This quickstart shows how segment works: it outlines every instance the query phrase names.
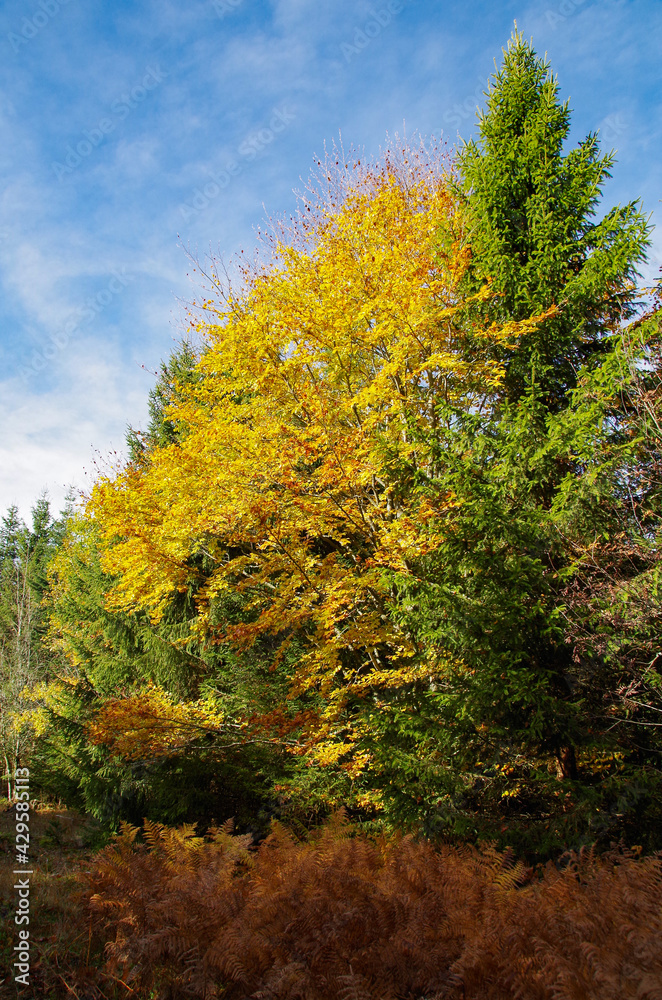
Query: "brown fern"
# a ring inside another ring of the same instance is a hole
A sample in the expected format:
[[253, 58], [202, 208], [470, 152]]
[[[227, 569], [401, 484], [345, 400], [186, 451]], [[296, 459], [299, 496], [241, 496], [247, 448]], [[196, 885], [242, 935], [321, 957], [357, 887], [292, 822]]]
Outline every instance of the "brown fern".
[[125, 827], [116, 843], [99, 855], [88, 886], [89, 907], [99, 930], [107, 935], [108, 970], [131, 985], [163, 998], [196, 997], [326, 1000], [445, 998], [558, 1000], [662, 1000], [662, 857], [639, 860], [625, 851], [598, 859], [588, 852], [568, 857], [561, 871], [550, 864], [537, 875], [512, 858], [493, 849], [441, 848], [404, 838], [376, 841], [354, 835], [342, 815], [306, 842], [298, 841], [279, 825], [256, 853], [248, 851], [249, 838], [234, 837], [228, 828], [211, 831], [207, 838], [195, 837], [192, 827], [171, 830], [154, 823], [145, 825], [146, 846], [136, 846], [136, 828]]

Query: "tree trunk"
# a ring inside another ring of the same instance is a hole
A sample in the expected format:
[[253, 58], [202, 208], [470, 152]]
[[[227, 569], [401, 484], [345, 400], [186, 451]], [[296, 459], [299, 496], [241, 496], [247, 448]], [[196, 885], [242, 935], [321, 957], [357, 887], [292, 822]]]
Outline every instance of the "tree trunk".
[[560, 747], [557, 751], [557, 775], [560, 780], [567, 779], [572, 780], [576, 780], [578, 776], [575, 749], [570, 743], [569, 745]]

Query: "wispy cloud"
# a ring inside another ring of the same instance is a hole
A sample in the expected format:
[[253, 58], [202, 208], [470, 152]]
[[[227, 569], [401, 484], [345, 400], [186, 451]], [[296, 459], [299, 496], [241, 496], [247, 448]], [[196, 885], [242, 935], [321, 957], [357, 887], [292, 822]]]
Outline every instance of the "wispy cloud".
[[85, 490], [91, 485], [99, 444], [104, 452], [123, 447], [128, 410], [140, 418], [144, 415], [146, 395], [152, 380], [135, 365], [127, 370], [117, 349], [109, 346], [104, 350], [95, 338], [89, 337], [78, 344], [78, 350], [67, 358], [57, 384], [38, 394], [26, 392], [22, 380], [16, 379], [4, 383], [0, 404], [0, 419], [4, 428], [0, 449], [0, 491], [5, 507], [13, 502], [18, 504], [24, 517], [41, 489], [47, 489], [56, 508], [60, 507], [70, 486]]
[[[586, 0], [562, 7], [564, 20], [551, 26], [546, 11], [559, 12], [563, 0], [491, 3], [486, 0], [424, 4], [413, 0], [339, 0], [329, 5], [306, 0], [126, 0], [94, 5], [78, 0], [20, 0], [0, 8], [0, 294], [1, 419], [12, 428], [2, 441], [0, 510], [15, 496], [27, 504], [43, 485], [73, 481], [90, 462], [91, 448], [122, 447], [125, 423], [143, 420], [150, 379], [140, 365], [154, 369], [183, 329], [187, 301], [196, 297], [182, 243], [195, 253], [231, 253], [254, 242], [253, 226], [267, 213], [288, 213], [296, 204], [292, 191], [309, 171], [313, 152], [341, 133], [345, 142], [376, 153], [387, 131], [445, 132], [452, 143], [471, 134], [487, 76], [517, 17], [520, 28], [549, 56], [575, 111], [573, 141], [599, 127], [605, 144], [618, 148], [618, 164], [606, 195], [609, 204], [642, 195], [647, 208], [658, 211], [662, 119], [659, 105], [662, 16], [659, 0]], [[20, 368], [30, 368], [34, 352], [40, 372], [23, 381]], [[51, 345], [73, 323], [66, 347]], [[152, 68], [160, 80], [152, 89], [143, 82]], [[116, 274], [133, 279], [118, 289]]]

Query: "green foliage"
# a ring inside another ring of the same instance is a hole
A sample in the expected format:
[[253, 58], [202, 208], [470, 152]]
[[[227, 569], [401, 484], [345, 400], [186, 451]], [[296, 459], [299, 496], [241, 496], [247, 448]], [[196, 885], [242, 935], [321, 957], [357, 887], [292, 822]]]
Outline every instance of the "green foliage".
[[126, 761], [90, 741], [87, 727], [103, 699], [89, 682], [80, 679], [76, 684], [65, 685], [46, 710], [47, 724], [36, 744], [30, 758], [31, 788], [93, 816], [107, 827], [115, 830], [121, 821], [139, 822], [143, 817], [178, 822], [209, 823], [235, 817], [239, 827], [264, 834], [274, 807], [273, 784], [287, 775], [287, 763], [271, 747], [260, 744], [235, 746], [221, 749], [212, 741], [203, 737], [187, 746], [185, 751], [152, 760]]
[[[168, 822], [224, 820], [233, 815], [240, 826], [262, 832], [278, 802], [273, 786], [290, 778], [293, 766], [281, 750], [260, 741], [222, 749], [210, 735], [190, 743], [183, 752], [152, 759], [125, 760], [90, 742], [88, 726], [106, 700], [139, 692], [151, 681], [179, 700], [210, 697], [221, 712], [231, 718], [246, 718], [281, 705], [286, 693], [288, 664], [299, 653], [296, 641], [279, 670], [272, 669], [276, 644], [267, 637], [245, 657], [226, 646], [191, 639], [189, 625], [196, 615], [195, 589], [176, 596], [157, 625], [141, 612], [126, 613], [107, 607], [106, 596], [112, 580], [100, 568], [94, 524], [73, 517], [49, 571], [51, 587], [50, 645], [66, 657], [65, 686], [41, 708], [47, 720], [31, 760], [32, 781], [45, 792], [91, 814], [114, 828], [121, 819], [137, 822], [144, 816]], [[246, 612], [247, 599], [232, 591], [214, 600], [213, 617], [232, 623], [250, 620], [255, 613]], [[204, 581], [205, 556], [196, 557]]]
[[127, 432], [127, 445], [131, 461], [139, 461], [147, 455], [150, 449], [165, 446], [176, 442], [183, 429], [176, 424], [168, 415], [168, 406], [181, 398], [182, 387], [195, 384], [199, 376], [195, 367], [198, 359], [195, 350], [188, 341], [183, 341], [166, 362], [162, 362], [155, 386], [149, 393], [148, 402], [149, 421], [147, 432], [142, 432], [130, 427]]
[[61, 538], [67, 513], [58, 521], [52, 520], [48, 500], [41, 496], [33, 506], [31, 527], [20, 519], [17, 507], [12, 506], [2, 520], [0, 531], [0, 740], [8, 797], [12, 796], [11, 775], [29, 749], [31, 736], [24, 714], [29, 705], [26, 692], [38, 682], [48, 680], [56, 661], [44, 642], [48, 620], [48, 591], [47, 566]]
[[459, 154], [460, 181], [474, 221], [471, 236], [475, 281], [490, 277], [502, 299], [496, 314], [521, 320], [557, 304], [561, 314], [545, 323], [508, 361], [508, 395], [511, 400], [521, 397], [533, 377], [544, 390], [549, 407], [565, 406], [566, 392], [574, 386], [579, 367], [596, 363], [602, 354], [604, 336], [634, 314], [636, 267], [645, 259], [650, 229], [636, 202], [612, 209], [595, 222], [601, 189], [614, 163], [613, 154], [601, 154], [597, 134], [591, 134], [566, 154], [562, 149], [570, 130], [569, 102], [560, 103], [558, 84], [546, 63], [516, 31], [504, 53], [503, 64], [490, 83], [486, 111], [479, 116], [479, 140], [466, 143]]
[[202, 674], [208, 671], [194, 644], [179, 640], [188, 633], [187, 624], [195, 615], [193, 596], [190, 592], [177, 596], [158, 627], [153, 626], [148, 617], [138, 612], [130, 614], [120, 613], [107, 607], [105, 598], [111, 582], [100, 566], [94, 526], [80, 518], [71, 520], [60, 550], [50, 567], [52, 609], [50, 619], [51, 640], [53, 647], [61, 651], [78, 671], [90, 680], [100, 693], [109, 694], [137, 683], [153, 681], [181, 697], [185, 697], [195, 690]]
[[568, 845], [630, 834], [638, 824], [649, 848], [660, 845], [656, 819], [661, 809], [658, 670], [650, 668], [659, 647], [658, 591], [660, 363], [659, 312], [620, 331], [637, 307], [634, 281], [648, 244], [648, 224], [634, 202], [595, 220], [600, 191], [614, 160], [601, 154], [594, 134], [564, 155], [571, 117], [546, 62], [516, 33], [490, 86], [487, 110], [479, 119], [479, 141], [466, 143], [459, 156], [461, 185], [472, 220], [472, 285], [489, 278], [499, 296], [472, 316], [470, 322], [519, 320], [557, 304], [559, 312], [500, 356], [506, 371], [505, 385], [489, 406], [471, 413], [440, 404], [437, 427], [427, 432], [426, 443], [435, 457], [432, 475], [404, 463], [391, 471], [398, 482], [429, 497], [451, 496], [455, 504], [445, 524], [434, 524], [444, 539], [409, 572], [393, 576], [393, 617], [414, 639], [424, 655], [439, 650], [439, 678], [388, 698], [380, 696], [371, 712], [364, 747], [370, 751], [388, 822], [452, 836], [495, 836], [539, 857]]
[[406, 471], [416, 489], [456, 498], [443, 541], [409, 573], [392, 578], [399, 595], [392, 611], [424, 651], [434, 647], [449, 655], [438, 680], [379, 704], [369, 723], [378, 736], [371, 744], [393, 820], [448, 834], [507, 834], [508, 841], [539, 856], [555, 848], [634, 834], [651, 848], [660, 847], [658, 820], [662, 810], [659, 659], [660, 444], [660, 313], [656, 313], [609, 341], [600, 364], [581, 371], [564, 409], [552, 411], [537, 384], [516, 401], [504, 401], [495, 414], [467, 414], [442, 408], [434, 442], [439, 451], [436, 478]]

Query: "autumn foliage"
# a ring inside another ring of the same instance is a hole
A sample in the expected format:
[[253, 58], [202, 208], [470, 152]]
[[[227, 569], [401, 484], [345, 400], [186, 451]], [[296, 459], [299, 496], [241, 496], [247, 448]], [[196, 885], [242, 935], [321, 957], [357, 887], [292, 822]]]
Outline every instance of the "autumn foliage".
[[149, 427], [128, 433], [128, 457], [103, 470], [51, 567], [51, 640], [71, 683], [44, 709], [49, 726], [39, 745], [46, 782], [107, 821], [201, 822], [235, 816], [240, 826], [266, 832], [272, 816], [306, 830], [343, 804], [366, 827], [463, 841], [498, 840], [535, 862], [597, 842], [604, 849], [614, 840], [658, 850], [662, 812], [659, 625], [662, 436], [659, 299], [644, 303], [635, 283], [650, 242], [649, 223], [635, 203], [597, 217], [600, 191], [612, 163], [593, 135], [565, 153], [571, 115], [547, 64], [516, 31], [492, 84], [476, 138], [451, 159], [444, 149], [395, 141], [373, 162], [338, 148], [319, 161], [294, 217], [260, 231], [256, 256], [204, 265], [206, 292], [191, 310], [192, 336], [162, 364], [149, 399]]
[[151, 685], [144, 690], [126, 698], [107, 699], [87, 728], [90, 741], [108, 746], [112, 751], [125, 759], [154, 759], [160, 756], [171, 756], [188, 745], [193, 740], [205, 734], [218, 734], [224, 732], [224, 720], [213, 705], [200, 701], [195, 703], [177, 702], [157, 686]]
[[[516, 31], [490, 87], [477, 135], [451, 160], [444, 149], [395, 141], [373, 162], [335, 147], [316, 167], [292, 219], [268, 223], [254, 256], [204, 266], [205, 296], [191, 307], [189, 338], [162, 364], [149, 398], [149, 427], [127, 433], [128, 456], [103, 468], [79, 514], [68, 516], [48, 571], [23, 577], [48, 603], [50, 666], [31, 681], [30, 709], [17, 718], [29, 736], [31, 785], [96, 816], [116, 842], [94, 858], [81, 884], [88, 939], [86, 966], [54, 973], [71, 995], [109, 997], [343, 1000], [661, 1000], [662, 660], [662, 292], [636, 288], [650, 242], [650, 223], [635, 202], [597, 217], [600, 190], [613, 164], [593, 134], [565, 153], [571, 115], [548, 65]], [[20, 563], [14, 511], [2, 536], [7, 607], [18, 608], [13, 580]]]
[[[389, 612], [393, 573], [406, 574], [451, 529], [454, 493], [425, 488], [436, 462], [426, 433], [437, 426], [441, 401], [470, 412], [490, 408], [505, 371], [500, 357], [546, 317], [520, 322], [468, 324], [469, 309], [491, 297], [489, 282], [470, 295], [462, 288], [470, 257], [462, 211], [442, 162], [406, 148], [375, 166], [354, 165], [341, 187], [337, 167], [325, 164], [327, 191], [305, 201], [299, 221], [271, 233], [269, 258], [241, 265], [242, 292], [225, 291], [224, 303], [206, 303], [205, 349], [198, 364], [198, 379], [168, 411], [172, 422], [185, 429], [177, 443], [151, 451], [147, 459], [95, 484], [89, 509], [105, 542], [102, 565], [116, 580], [108, 599], [112, 608], [145, 608], [157, 621], [175, 592], [195, 588], [198, 613], [192, 625], [193, 634], [246, 651], [263, 635], [277, 636], [282, 652], [294, 636], [303, 636], [306, 648], [293, 675], [292, 694], [316, 691], [323, 699], [319, 733], [325, 732], [348, 701], [379, 690], [399, 687], [438, 672], [448, 657], [420, 656], [409, 630], [398, 627]], [[214, 602], [230, 590], [247, 596], [247, 618], [235, 625], [214, 618]], [[194, 559], [202, 554], [214, 565], [203, 574]]]
[[498, 1000], [520, 996], [538, 1000], [628, 1000], [659, 999], [662, 975], [660, 894], [662, 890], [662, 858], [637, 859], [631, 854], [613, 853], [599, 860], [590, 853], [572, 854], [536, 873], [508, 855], [485, 849], [435, 848], [409, 838], [373, 841], [353, 836], [340, 815], [309, 841], [299, 842], [280, 827], [256, 850], [249, 850], [250, 837], [231, 837], [229, 829], [213, 830], [207, 838], [194, 837], [193, 828], [170, 829], [147, 822], [143, 833], [148, 846], [136, 846], [136, 828], [125, 827], [117, 842], [97, 857], [86, 891], [95, 931], [108, 941], [106, 970], [133, 988], [156, 997], [301, 998], [308, 1000], [472, 997], [476, 1000]]

